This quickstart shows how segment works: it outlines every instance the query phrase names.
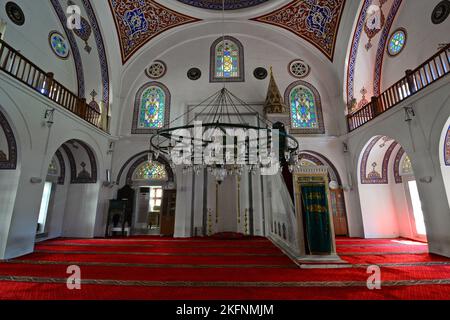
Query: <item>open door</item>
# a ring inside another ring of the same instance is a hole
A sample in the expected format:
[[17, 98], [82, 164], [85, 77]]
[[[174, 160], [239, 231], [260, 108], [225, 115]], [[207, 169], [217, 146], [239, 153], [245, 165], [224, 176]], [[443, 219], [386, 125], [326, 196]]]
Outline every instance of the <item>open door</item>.
[[162, 203], [161, 210], [161, 225], [160, 234], [163, 236], [173, 236], [174, 234], [175, 219], [176, 197], [176, 190], [164, 190]]

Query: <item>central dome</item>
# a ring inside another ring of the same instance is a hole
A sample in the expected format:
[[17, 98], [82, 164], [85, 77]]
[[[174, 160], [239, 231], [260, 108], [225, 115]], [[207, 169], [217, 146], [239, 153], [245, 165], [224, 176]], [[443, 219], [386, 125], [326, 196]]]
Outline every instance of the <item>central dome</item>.
[[[223, 4], [222, 0], [177, 0], [183, 3], [189, 5], [204, 9], [217, 10], [222, 10]], [[231, 10], [242, 9], [255, 6], [268, 1], [269, 0], [225, 0], [225, 10]]]

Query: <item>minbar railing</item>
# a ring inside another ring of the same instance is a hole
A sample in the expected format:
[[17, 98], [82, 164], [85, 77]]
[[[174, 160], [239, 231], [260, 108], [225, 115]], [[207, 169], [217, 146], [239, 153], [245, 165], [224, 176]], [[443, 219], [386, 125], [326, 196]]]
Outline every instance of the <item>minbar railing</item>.
[[401, 102], [419, 92], [433, 83], [444, 77], [450, 73], [450, 45], [447, 45], [424, 63], [414, 70], [407, 70], [404, 77], [385, 91], [379, 96], [372, 97], [371, 102], [362, 108], [348, 115], [347, 118], [348, 128], [350, 132], [362, 126], [375, 118], [381, 114], [397, 105]]
[[101, 113], [87, 104], [85, 99], [77, 96], [59, 82], [54, 79], [54, 74], [50, 72], [45, 72], [25, 57], [19, 52], [2, 40], [0, 40], [0, 69], [29, 87], [50, 99], [59, 105], [80, 117], [96, 127], [101, 128]]

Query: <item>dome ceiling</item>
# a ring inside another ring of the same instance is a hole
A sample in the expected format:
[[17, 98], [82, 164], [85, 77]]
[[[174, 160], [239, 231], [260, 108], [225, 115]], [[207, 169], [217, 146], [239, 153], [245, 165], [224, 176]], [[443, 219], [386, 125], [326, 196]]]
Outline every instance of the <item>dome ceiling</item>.
[[129, 60], [134, 53], [152, 39], [163, 32], [175, 27], [198, 21], [199, 19], [176, 12], [154, 1], [113, 0], [109, 0], [109, 4], [113, 15], [120, 44], [122, 60], [124, 64]]
[[[204, 9], [217, 10], [222, 10], [223, 6], [223, 0], [176, 0], [188, 5]], [[252, 7], [268, 1], [269, 0], [225, 0], [225, 10], [231, 10], [242, 9]]]
[[[286, 5], [272, 12], [250, 20], [275, 26], [286, 30], [309, 42], [321, 51], [329, 60], [333, 61], [336, 40], [342, 14], [346, 0], [318, 0], [312, 1], [294, 0]], [[200, 19], [172, 10], [153, 0], [140, 1], [132, 0], [108, 0], [113, 15], [120, 44], [123, 65], [141, 48], [155, 37], [168, 30], [183, 25], [201, 21]], [[222, 0], [176, 0], [189, 5], [207, 9], [220, 9]], [[228, 10], [250, 7], [269, 1], [267, 0], [226, 0], [226, 5]]]

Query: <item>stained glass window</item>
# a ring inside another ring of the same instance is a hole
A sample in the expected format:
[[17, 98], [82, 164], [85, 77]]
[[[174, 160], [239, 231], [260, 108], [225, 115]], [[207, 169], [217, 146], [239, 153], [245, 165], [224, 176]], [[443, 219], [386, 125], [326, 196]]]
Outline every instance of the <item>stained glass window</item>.
[[315, 99], [313, 92], [309, 89], [302, 86], [298, 86], [291, 90], [290, 95], [291, 122], [292, 128], [307, 129], [315, 129], [319, 128], [317, 112], [316, 104]]
[[243, 82], [245, 78], [244, 73], [244, 64], [243, 60], [244, 54], [244, 48], [238, 39], [229, 36], [225, 36], [217, 39], [211, 46], [211, 57], [210, 80], [212, 82]]
[[164, 181], [168, 180], [168, 176], [166, 171], [164, 165], [156, 161], [150, 162], [147, 161], [140, 165], [136, 170], [134, 176], [134, 180], [153, 180]]
[[63, 59], [67, 59], [69, 55], [69, 47], [65, 39], [59, 32], [54, 31], [49, 34], [49, 42], [52, 50], [58, 57]]
[[216, 78], [224, 78], [239, 77], [239, 48], [232, 40], [226, 40], [219, 43], [216, 48]]
[[395, 56], [399, 54], [403, 49], [406, 43], [406, 31], [402, 29], [397, 29], [391, 36], [388, 43], [388, 52], [391, 56]]
[[160, 87], [156, 86], [151, 86], [144, 90], [142, 94], [140, 104], [141, 102], [140, 109], [138, 127], [146, 129], [158, 129], [163, 127], [165, 122], [166, 95], [164, 91]]

